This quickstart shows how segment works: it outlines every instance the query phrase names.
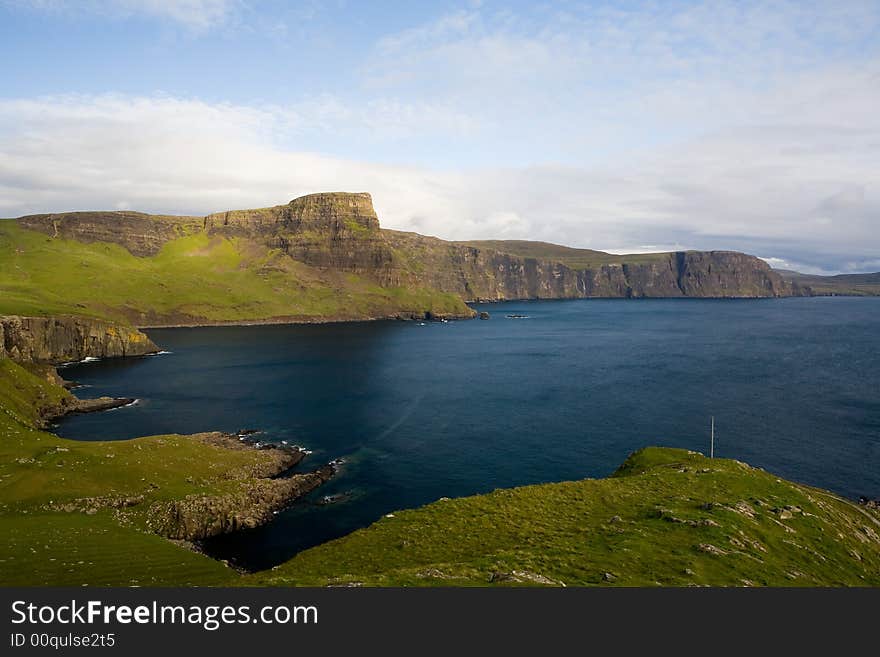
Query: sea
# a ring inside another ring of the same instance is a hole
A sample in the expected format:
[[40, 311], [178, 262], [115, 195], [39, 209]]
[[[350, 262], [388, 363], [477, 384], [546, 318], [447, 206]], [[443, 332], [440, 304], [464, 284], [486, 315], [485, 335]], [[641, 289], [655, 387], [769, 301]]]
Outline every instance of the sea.
[[251, 571], [269, 568], [304, 550], [371, 524], [385, 514], [451, 497], [484, 493], [497, 488], [608, 476], [634, 451], [653, 444], [709, 452], [712, 417], [715, 425], [715, 456], [741, 460], [791, 480], [829, 489], [848, 497], [880, 497], [880, 299], [831, 297], [748, 300], [537, 300], [473, 305], [491, 319], [441, 322], [397, 321], [156, 329], [146, 331], [164, 352], [156, 356], [96, 361], [65, 366], [62, 375], [83, 385], [77, 395], [135, 397], [136, 404], [107, 412], [67, 417], [55, 430], [64, 437], [81, 440], [121, 440], [153, 434], [257, 430], [256, 439], [298, 445], [312, 452], [298, 467], [304, 472], [335, 459], [344, 460], [335, 478], [263, 527], [207, 541], [205, 551]]

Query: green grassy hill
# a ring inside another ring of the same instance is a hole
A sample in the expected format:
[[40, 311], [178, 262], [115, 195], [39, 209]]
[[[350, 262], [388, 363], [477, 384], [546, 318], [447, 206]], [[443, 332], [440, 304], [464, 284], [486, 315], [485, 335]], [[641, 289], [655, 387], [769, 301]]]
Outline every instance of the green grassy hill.
[[612, 478], [525, 487], [435, 503], [419, 509], [398, 512], [348, 536], [304, 552], [273, 570], [244, 576], [209, 558], [150, 532], [149, 511], [153, 503], [194, 494], [220, 494], [238, 488], [241, 473], [261, 467], [266, 451], [222, 449], [196, 437], [171, 435], [112, 442], [80, 442], [60, 438], [38, 428], [42, 410], [56, 406], [68, 393], [39, 374], [0, 358], [0, 585], [317, 585], [340, 584], [436, 586], [451, 585], [757, 585], [790, 586], [880, 585], [880, 519], [876, 512], [817, 489], [792, 483], [735, 461], [707, 458], [685, 450], [650, 448], [631, 456]]
[[[227, 451], [188, 436], [157, 436], [128, 441], [90, 442], [66, 440], [38, 429], [42, 411], [56, 406], [69, 392], [8, 359], [0, 359], [0, 585], [148, 585], [229, 584], [239, 577], [221, 563], [177, 545], [148, 531], [147, 509], [152, 502], [180, 498], [188, 494], [232, 490], [238, 485], [237, 472], [260, 465], [266, 454], [257, 450]], [[128, 506], [132, 500], [142, 497], [141, 502]]]
[[796, 484], [733, 460], [711, 459], [686, 450], [649, 448], [633, 454], [611, 478], [530, 486], [474, 497], [440, 501], [420, 509], [397, 512], [362, 531], [305, 552], [255, 580], [270, 585], [309, 584], [416, 585], [420, 586], [497, 585], [732, 586], [801, 586], [880, 585], [880, 515], [822, 490]]
[[170, 240], [155, 255], [138, 257], [119, 244], [58, 238], [22, 228], [11, 220], [0, 220], [0, 314], [38, 315], [71, 314], [149, 325], [274, 320], [311, 321], [380, 318], [404, 312], [467, 315], [471, 313], [458, 296], [416, 287], [382, 287], [374, 280], [354, 273], [310, 266], [248, 238], [219, 236], [200, 232]]

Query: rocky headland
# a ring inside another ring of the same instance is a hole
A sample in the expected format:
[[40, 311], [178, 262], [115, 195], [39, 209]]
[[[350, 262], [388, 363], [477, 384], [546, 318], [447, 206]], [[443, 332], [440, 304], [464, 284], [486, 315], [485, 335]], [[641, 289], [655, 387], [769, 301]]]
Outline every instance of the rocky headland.
[[128, 357], [147, 355], [158, 352], [159, 348], [142, 332], [132, 327], [100, 320], [73, 316], [29, 317], [0, 315], [0, 358], [7, 357], [17, 361], [58, 364], [93, 358]]
[[[169, 538], [193, 542], [244, 529], [251, 529], [270, 522], [276, 513], [329, 480], [335, 472], [335, 467], [330, 463], [308, 473], [289, 473], [290, 469], [299, 464], [306, 455], [302, 450], [282, 445], [267, 444], [261, 446], [269, 458], [258, 465], [233, 474], [232, 490], [217, 494], [193, 494], [177, 500], [155, 502], [149, 509], [148, 525], [156, 533]], [[254, 445], [235, 436], [220, 433], [196, 434], [193, 439], [230, 449], [255, 449]]]
[[[157, 285], [154, 277], [144, 281], [144, 292], [136, 301], [127, 296], [125, 303], [104, 302], [103, 310], [77, 288], [69, 299], [100, 314], [109, 306], [137, 326], [150, 326], [287, 321], [302, 322], [389, 318], [408, 319], [474, 317], [464, 302], [524, 299], [682, 297], [776, 297], [806, 294], [807, 290], [795, 282], [786, 281], [758, 257], [731, 251], [690, 251], [622, 256], [549, 244], [511, 241], [457, 242], [382, 228], [369, 193], [320, 193], [297, 198], [282, 206], [221, 212], [201, 217], [153, 215], [131, 212], [76, 212], [25, 216], [15, 220], [20, 242], [37, 233], [48, 236], [49, 244], [36, 242], [42, 250], [61, 240], [82, 245], [114, 244], [124, 249], [119, 255], [121, 271], [136, 276], [143, 264], [161, 261], [165, 270], [182, 260], [181, 276]], [[226, 272], [237, 279], [251, 275], [250, 297], [227, 309], [215, 294], [230, 287]], [[199, 274], [201, 280], [185, 281], [196, 261], [209, 265]], [[192, 295], [186, 304], [175, 300], [176, 285]], [[23, 247], [12, 256], [24, 261], [27, 255]]]

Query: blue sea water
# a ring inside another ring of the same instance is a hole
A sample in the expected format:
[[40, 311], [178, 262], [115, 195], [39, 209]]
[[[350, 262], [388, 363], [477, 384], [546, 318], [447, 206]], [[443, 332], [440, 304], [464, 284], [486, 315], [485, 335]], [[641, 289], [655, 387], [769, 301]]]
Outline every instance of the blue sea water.
[[[209, 542], [208, 551], [250, 568], [266, 568], [299, 551], [369, 524], [386, 513], [450, 497], [486, 492], [495, 488], [608, 475], [636, 448], [658, 444], [708, 451], [710, 415], [716, 418], [716, 455], [739, 459], [789, 478], [847, 495], [880, 497], [880, 298], [800, 298], [775, 300], [593, 300], [514, 302], [474, 306], [491, 313], [492, 319], [443, 323], [385, 322], [310, 325], [160, 329], [147, 332], [169, 354], [136, 359], [103, 361], [67, 367], [62, 374], [86, 385], [78, 394], [138, 397], [137, 405], [103, 413], [68, 417], [57, 429], [62, 436], [79, 439], [123, 439], [141, 435], [252, 428], [265, 431], [265, 439], [301, 444], [314, 452], [300, 466], [304, 471], [341, 456], [346, 461], [336, 478], [304, 501], [279, 514], [271, 525]], [[323, 495], [348, 494], [336, 504], [318, 504]]]

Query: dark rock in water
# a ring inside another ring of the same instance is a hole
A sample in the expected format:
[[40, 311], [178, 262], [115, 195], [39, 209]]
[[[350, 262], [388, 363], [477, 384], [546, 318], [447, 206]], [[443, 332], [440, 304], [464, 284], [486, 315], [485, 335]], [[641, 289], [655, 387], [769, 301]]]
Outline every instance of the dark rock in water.
[[861, 496], [858, 503], [872, 509], [880, 509], [880, 499], [871, 499], [865, 496]]
[[104, 411], [134, 404], [137, 400], [133, 398], [123, 398], [101, 397], [90, 399], [76, 399], [74, 405], [66, 412], [71, 413], [87, 413]]
[[104, 397], [88, 399], [80, 399], [71, 395], [61, 400], [55, 407], [43, 409], [42, 422], [45, 427], [53, 421], [70, 414], [90, 413], [104, 411], [127, 406], [136, 402], [135, 398], [120, 398]]
[[323, 505], [329, 505], [334, 504], [350, 499], [352, 496], [351, 492], [345, 492], [341, 493], [333, 494], [329, 495], [325, 495], [319, 500], [318, 504]]
[[237, 436], [241, 437], [248, 436], [260, 433], [260, 431], [256, 429], [241, 429], [236, 432]]
[[489, 312], [485, 311], [481, 311], [479, 314], [479, 319], [483, 320], [487, 320], [491, 318]]

